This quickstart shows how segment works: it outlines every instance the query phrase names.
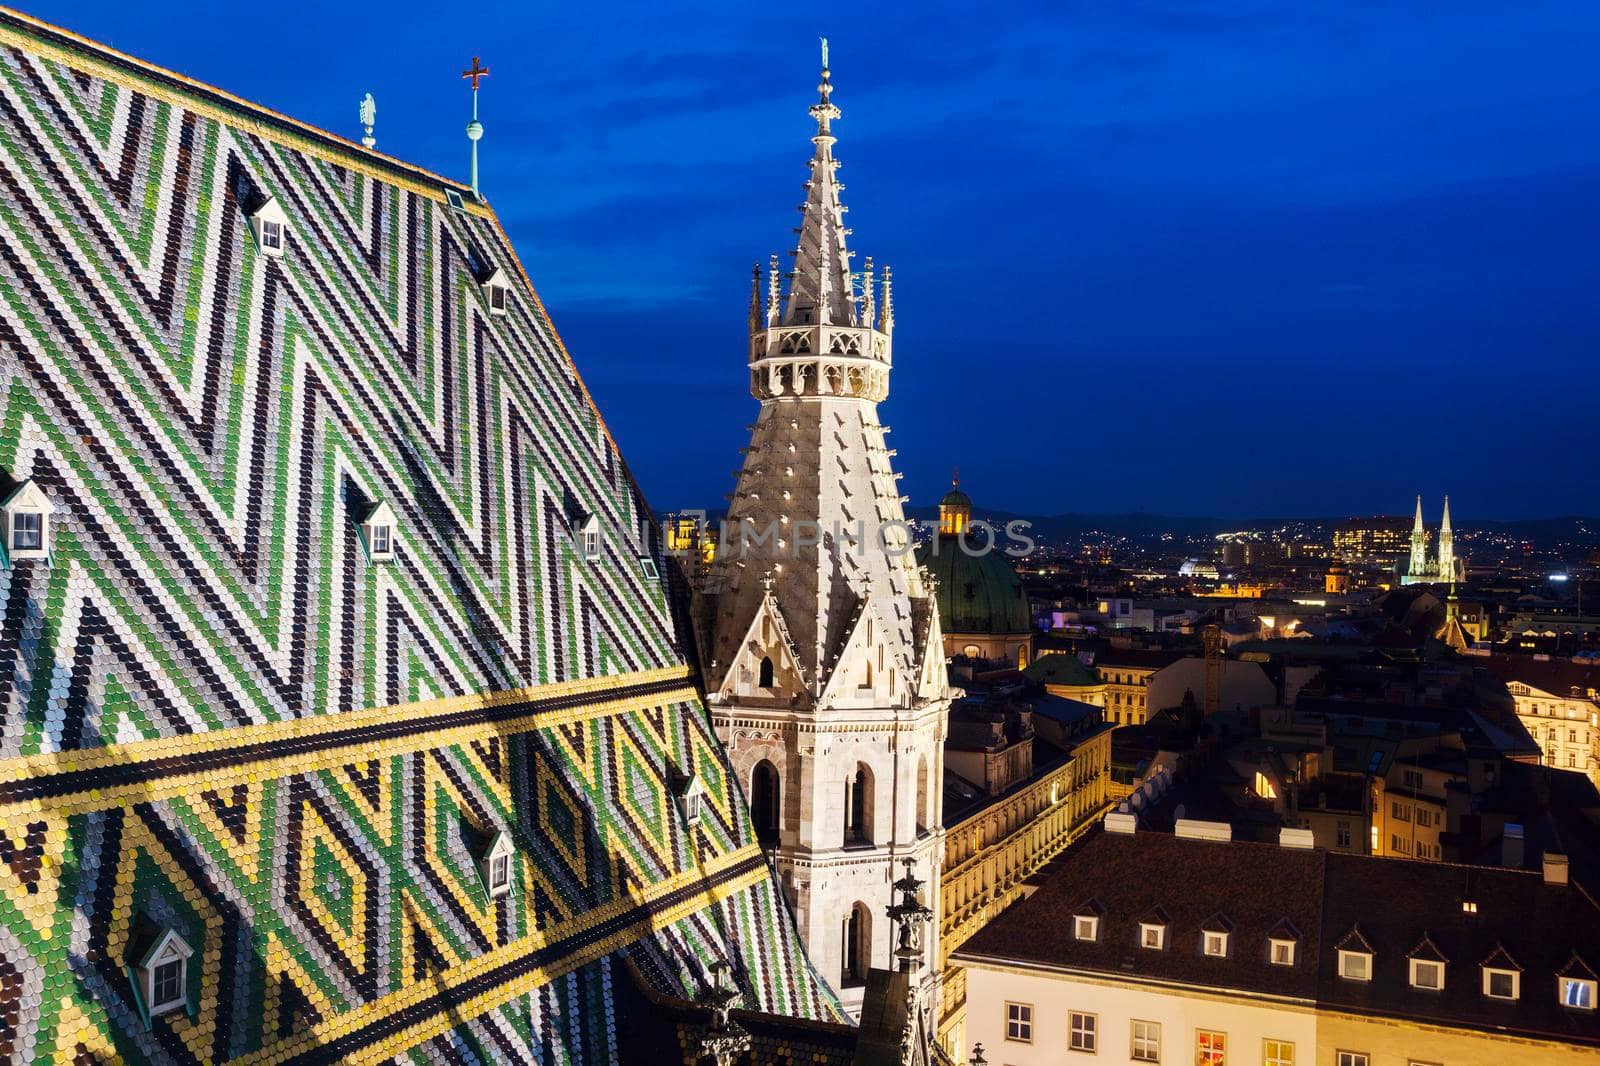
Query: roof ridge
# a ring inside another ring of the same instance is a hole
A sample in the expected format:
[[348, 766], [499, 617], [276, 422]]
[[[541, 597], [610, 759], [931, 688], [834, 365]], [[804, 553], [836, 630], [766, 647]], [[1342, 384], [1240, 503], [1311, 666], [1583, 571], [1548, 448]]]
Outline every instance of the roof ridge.
[[[112, 70], [137, 80], [155, 81], [135, 88], [146, 92], [157, 87], [201, 106], [186, 109], [213, 112], [210, 116], [229, 125], [227, 114], [258, 125], [252, 131], [296, 150], [316, 149], [358, 169], [389, 171], [471, 195], [471, 186], [416, 164], [361, 145], [355, 141], [204, 82], [130, 54], [66, 28], [0, 4], [0, 43], [6, 43], [7, 33], [25, 35], [46, 49], [85, 56], [101, 68], [91, 72], [112, 81]], [[467, 200], [467, 209], [490, 215], [487, 204]], [[48, 59], [60, 59], [36, 48], [32, 50]], [[284, 135], [303, 139], [300, 144], [286, 139]]]

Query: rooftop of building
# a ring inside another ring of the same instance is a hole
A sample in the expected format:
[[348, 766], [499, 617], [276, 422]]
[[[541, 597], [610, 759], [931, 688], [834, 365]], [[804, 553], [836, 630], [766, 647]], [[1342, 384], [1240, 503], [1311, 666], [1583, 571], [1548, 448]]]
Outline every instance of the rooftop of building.
[[[976, 934], [955, 955], [956, 961], [993, 961], [1137, 984], [1157, 982], [1299, 1000], [1363, 1014], [1600, 1046], [1600, 1015], [1563, 1006], [1558, 999], [1557, 976], [1593, 976], [1592, 966], [1600, 959], [1600, 907], [1580, 885], [1547, 881], [1543, 871], [1508, 870], [1363, 856], [1253, 842], [1192, 839], [1142, 830], [1130, 834], [1097, 830], [1052, 865], [1037, 891]], [[1512, 1002], [1484, 996], [1480, 967], [1486, 964], [1520, 972], [1521, 995]], [[1445, 962], [1444, 989], [1435, 992], [1410, 986], [1410, 957]], [[1370, 951], [1372, 979], [1363, 983], [1339, 976], [1339, 950]], [[1140, 924], [1163, 923], [1166, 943], [1161, 951], [1140, 948]], [[1292, 966], [1270, 962], [1269, 940], [1291, 939], [1296, 945]], [[1224, 957], [1204, 954], [1201, 934], [1209, 930], [1229, 934]], [[1093, 940], [1076, 938], [1073, 917], [1095, 914], [1100, 925]]]

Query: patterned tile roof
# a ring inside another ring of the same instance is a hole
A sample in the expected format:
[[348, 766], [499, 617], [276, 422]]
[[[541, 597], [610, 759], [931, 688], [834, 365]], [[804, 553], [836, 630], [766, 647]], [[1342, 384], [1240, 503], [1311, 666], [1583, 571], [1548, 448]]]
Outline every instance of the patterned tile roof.
[[[31, 479], [52, 505], [48, 559], [0, 559], [0, 1039], [23, 1060], [160, 1062], [452, 1061], [616, 1060], [609, 962], [624, 950], [649, 953], [666, 983], [687, 989], [703, 958], [733, 957], [752, 1004], [808, 1017], [836, 1018], [837, 1004], [802, 954], [678, 645], [667, 590], [640, 560], [669, 575], [649, 513], [492, 211], [448, 200], [462, 186], [3, 9], [0, 13], [0, 496]], [[183, 1010], [149, 1017], [130, 968], [130, 944], [146, 924], [176, 931], [192, 948]], [[490, 896], [478, 849], [500, 832], [514, 845], [510, 894]], [[380, 500], [394, 515], [392, 559], [374, 550], [362, 525]], [[250, 215], [269, 199], [285, 212], [281, 248], [262, 240]], [[689, 826], [673, 792], [689, 776], [705, 790], [704, 815]], [[481, 283], [497, 269], [511, 287], [503, 315]], [[574, 534], [593, 516], [603, 535], [594, 554]]]

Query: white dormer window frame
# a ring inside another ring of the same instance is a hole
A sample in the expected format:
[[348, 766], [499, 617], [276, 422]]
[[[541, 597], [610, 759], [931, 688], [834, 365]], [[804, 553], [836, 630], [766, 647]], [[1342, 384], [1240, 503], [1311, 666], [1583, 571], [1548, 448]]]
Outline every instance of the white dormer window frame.
[[1367, 952], [1339, 949], [1338, 954], [1338, 973], [1341, 979], [1360, 982], [1368, 982], [1372, 981], [1373, 955]]
[[377, 563], [390, 562], [395, 558], [397, 517], [392, 509], [384, 500], [374, 504], [362, 521], [360, 527], [362, 540], [370, 561]]
[[1202, 950], [1205, 957], [1224, 958], [1228, 955], [1229, 934], [1223, 931], [1206, 930], [1202, 932]]
[[1409, 959], [1409, 983], [1412, 988], [1433, 992], [1443, 991], [1445, 984], [1445, 964], [1439, 960]]
[[1085, 941], [1092, 942], [1098, 940], [1098, 926], [1099, 920], [1098, 916], [1080, 914], [1074, 916], [1074, 938], [1079, 941]]
[[659, 571], [653, 558], [648, 556], [641, 556], [638, 561], [642, 572], [646, 579], [652, 581], [659, 581], [660, 577]]
[[151, 1018], [180, 1010], [186, 1010], [188, 1006], [188, 964], [195, 951], [175, 930], [165, 929], [155, 940], [136, 967], [147, 1015]]
[[699, 825], [704, 809], [704, 789], [697, 776], [690, 776], [681, 786], [678, 792], [678, 801], [686, 826], [693, 827]]
[[510, 294], [511, 290], [509, 278], [503, 268], [496, 267], [483, 281], [481, 285], [490, 314], [496, 316], [506, 315], [510, 306]]
[[1296, 961], [1297, 945], [1296, 940], [1281, 938], [1270, 938], [1269, 943], [1269, 960], [1272, 965], [1281, 966], [1294, 966]]
[[1596, 980], [1574, 977], [1563, 976], [1558, 978], [1558, 995], [1561, 1006], [1575, 1010], [1592, 1011], [1596, 1010], [1597, 984]]
[[[1495, 967], [1483, 966], [1482, 971], [1482, 994], [1487, 998], [1508, 1002], [1520, 1000], [1520, 972], [1513, 970]], [[1496, 991], [1496, 978], [1509, 978], [1509, 994]]]
[[275, 197], [270, 197], [250, 214], [249, 221], [258, 249], [262, 254], [274, 258], [281, 258], [285, 252], [288, 228], [288, 218], [281, 205]]
[[1142, 949], [1159, 951], [1165, 949], [1166, 928], [1165, 924], [1141, 922], [1139, 926], [1140, 931], [1139, 940], [1139, 945]]
[[508, 835], [502, 831], [495, 833], [488, 843], [479, 859], [479, 870], [485, 890], [491, 899], [510, 895], [513, 879], [513, 865], [515, 858], [515, 850]]
[[586, 561], [593, 562], [599, 561], [602, 557], [602, 549], [598, 516], [590, 515], [581, 524], [577, 531], [578, 548], [582, 556]]
[[0, 503], [0, 515], [3, 519], [4, 544], [6, 557], [12, 561], [48, 559], [50, 554], [52, 517], [55, 509], [42, 490], [31, 479], [23, 482]]

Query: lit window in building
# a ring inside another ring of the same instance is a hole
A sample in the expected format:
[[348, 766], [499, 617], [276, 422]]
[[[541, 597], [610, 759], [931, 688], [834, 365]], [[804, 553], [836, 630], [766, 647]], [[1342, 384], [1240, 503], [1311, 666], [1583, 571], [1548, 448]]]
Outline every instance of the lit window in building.
[[1140, 947], [1151, 950], [1161, 950], [1164, 946], [1165, 926], [1160, 924], [1140, 923]]
[[1295, 1066], [1295, 1046], [1293, 1042], [1268, 1038], [1264, 1040], [1263, 1061], [1264, 1066]]
[[1012, 1041], [1032, 1043], [1033, 1008], [1031, 1004], [1007, 1002], [1006, 1006], [1007, 1016], [1006, 1039]]
[[1596, 992], [1596, 981], [1574, 978], [1561, 978], [1561, 1002], [1563, 1006], [1585, 1010], [1595, 1010]]
[[1203, 935], [1203, 950], [1205, 955], [1211, 957], [1223, 957], [1227, 956], [1228, 936], [1225, 932], [1206, 931]]
[[1196, 1066], [1226, 1066], [1226, 1033], [1203, 1030], [1197, 1030], [1197, 1043]]
[[1094, 1054], [1097, 1049], [1097, 1015], [1073, 1011], [1069, 1013], [1069, 1046], [1070, 1050]]
[[1254, 789], [1257, 796], [1267, 799], [1277, 799], [1277, 794], [1270, 781], [1261, 771], [1256, 771]]

